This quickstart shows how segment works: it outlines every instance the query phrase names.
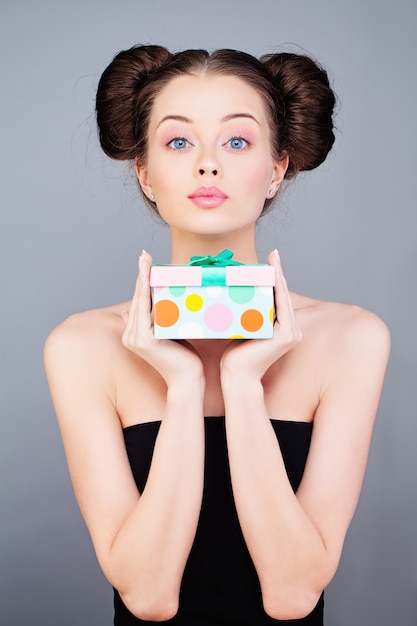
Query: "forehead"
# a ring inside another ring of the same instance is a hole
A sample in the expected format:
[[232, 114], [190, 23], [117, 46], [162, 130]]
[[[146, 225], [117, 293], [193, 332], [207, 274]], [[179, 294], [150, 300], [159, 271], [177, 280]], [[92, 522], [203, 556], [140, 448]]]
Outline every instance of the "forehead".
[[215, 74], [200, 74], [196, 75], [185, 75], [173, 78], [159, 93], [155, 99], [151, 116], [151, 126], [156, 125], [167, 115], [173, 115], [184, 116], [196, 121], [207, 119], [222, 118], [230, 114], [243, 113], [251, 114], [262, 124], [266, 124], [265, 106], [256, 89], [241, 79], [231, 75]]

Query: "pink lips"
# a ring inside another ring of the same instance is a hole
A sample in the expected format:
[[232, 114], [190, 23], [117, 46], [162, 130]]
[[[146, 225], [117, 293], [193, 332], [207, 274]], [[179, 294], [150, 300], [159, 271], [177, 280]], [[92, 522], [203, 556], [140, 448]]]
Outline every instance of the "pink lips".
[[214, 208], [222, 205], [228, 197], [227, 195], [217, 188], [213, 186], [207, 187], [201, 186], [187, 197], [195, 204], [200, 207], [207, 208]]

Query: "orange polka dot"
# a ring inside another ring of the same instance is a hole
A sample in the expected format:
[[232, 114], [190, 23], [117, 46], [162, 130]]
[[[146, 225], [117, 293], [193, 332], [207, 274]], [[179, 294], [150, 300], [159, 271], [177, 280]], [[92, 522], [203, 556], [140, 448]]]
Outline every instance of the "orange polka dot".
[[259, 330], [262, 326], [264, 321], [262, 314], [258, 310], [254, 309], [249, 309], [244, 312], [241, 317], [241, 324], [243, 328], [247, 331], [251, 332], [255, 332]]
[[178, 306], [173, 302], [169, 300], [160, 300], [155, 305], [155, 309], [154, 317], [155, 323], [162, 327], [169, 327], [175, 324], [179, 318], [180, 312]]

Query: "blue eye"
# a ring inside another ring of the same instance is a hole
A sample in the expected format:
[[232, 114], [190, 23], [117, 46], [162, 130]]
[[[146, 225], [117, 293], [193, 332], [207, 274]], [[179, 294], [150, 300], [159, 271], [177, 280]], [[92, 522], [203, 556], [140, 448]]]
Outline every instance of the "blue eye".
[[229, 147], [235, 150], [240, 150], [246, 147], [247, 147], [248, 143], [247, 141], [240, 137], [232, 137], [228, 142]]
[[167, 145], [176, 150], [182, 150], [190, 145], [188, 141], [185, 138], [179, 137], [172, 139]]

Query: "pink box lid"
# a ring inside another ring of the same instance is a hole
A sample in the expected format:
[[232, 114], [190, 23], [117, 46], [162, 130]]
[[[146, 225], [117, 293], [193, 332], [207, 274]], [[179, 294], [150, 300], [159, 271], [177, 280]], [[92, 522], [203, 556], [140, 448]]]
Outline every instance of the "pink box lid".
[[218, 272], [220, 285], [233, 286], [274, 286], [275, 282], [275, 271], [272, 265], [266, 264], [258, 264], [254, 265], [232, 265], [224, 267], [209, 267], [182, 265], [151, 265], [150, 284], [152, 287], [175, 286], [202, 286], [203, 271], [209, 270], [213, 274]]

